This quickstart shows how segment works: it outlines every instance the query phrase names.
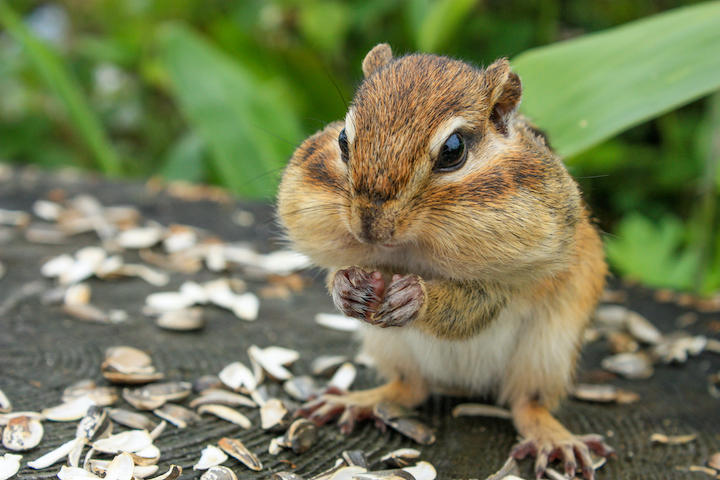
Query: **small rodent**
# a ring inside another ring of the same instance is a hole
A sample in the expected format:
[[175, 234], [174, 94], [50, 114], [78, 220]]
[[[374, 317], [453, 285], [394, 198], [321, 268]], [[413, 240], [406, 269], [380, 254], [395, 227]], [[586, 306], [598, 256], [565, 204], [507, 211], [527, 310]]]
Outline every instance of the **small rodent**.
[[584, 331], [603, 288], [606, 271], [602, 244], [575, 182], [542, 136], [517, 110], [522, 91], [520, 79], [502, 58], [483, 70], [452, 58], [423, 54], [394, 57], [388, 44], [376, 45], [362, 63], [364, 75], [344, 121], [334, 122], [304, 141], [295, 152], [284, 173], [278, 196], [278, 216], [295, 248], [329, 271], [328, 286], [335, 304], [344, 314], [363, 320], [363, 348], [389, 383], [374, 389], [324, 397], [309, 417], [324, 423], [344, 410], [340, 425], [350, 429], [356, 418], [366, 417], [377, 402], [390, 401], [414, 408], [432, 392], [462, 392], [473, 395], [494, 394], [499, 404], [508, 405], [522, 441], [511, 450], [514, 457], [536, 456], [535, 473], [540, 477], [551, 459], [561, 459], [568, 475], [580, 468], [585, 478], [594, 478], [589, 449], [604, 457], [613, 452], [599, 435], [574, 436], [551, 415], [571, 383]]

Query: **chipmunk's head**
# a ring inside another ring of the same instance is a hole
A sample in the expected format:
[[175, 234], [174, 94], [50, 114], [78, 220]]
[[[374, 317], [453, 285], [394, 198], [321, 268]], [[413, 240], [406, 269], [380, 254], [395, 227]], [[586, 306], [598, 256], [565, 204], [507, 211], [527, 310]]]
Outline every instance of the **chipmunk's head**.
[[506, 59], [500, 59], [483, 70], [450, 58], [424, 54], [416, 54], [393, 58], [389, 45], [381, 44], [370, 51], [362, 64], [365, 77], [343, 122], [335, 122], [305, 141], [294, 154], [280, 187], [278, 211], [293, 244], [323, 266], [362, 265], [383, 265], [394, 271], [437, 272], [457, 278], [512, 276], [514, 271], [541, 272], [543, 266], [557, 267], [572, 238], [574, 225], [583, 211], [577, 188], [559, 159], [516, 111], [521, 95], [521, 83]]
[[411, 227], [419, 204], [430, 207], [447, 201], [445, 187], [459, 185], [468, 190], [466, 197], [477, 196], [471, 190], [484, 182], [470, 181], [512, 133], [512, 118], [521, 97], [521, 84], [518, 76], [512, 72], [506, 59], [498, 60], [483, 71], [451, 58], [422, 54], [393, 58], [389, 44], [380, 44], [369, 52], [363, 62], [364, 81], [357, 92], [345, 119], [345, 125], [338, 137], [342, 158], [347, 167], [351, 195], [350, 226], [353, 234], [360, 242], [386, 244], [401, 243]]

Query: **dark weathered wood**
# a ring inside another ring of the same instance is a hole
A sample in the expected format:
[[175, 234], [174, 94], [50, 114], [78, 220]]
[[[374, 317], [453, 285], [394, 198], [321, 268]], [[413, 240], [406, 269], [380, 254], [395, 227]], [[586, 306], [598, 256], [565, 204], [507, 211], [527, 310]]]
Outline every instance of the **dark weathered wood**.
[[[93, 325], [68, 318], [59, 308], [42, 305], [37, 294], [21, 298], [0, 316], [0, 386], [14, 403], [15, 410], [35, 410], [58, 403], [63, 387], [82, 378], [101, 380], [99, 366], [103, 350], [110, 345], [129, 344], [150, 351], [157, 367], [173, 379], [187, 379], [218, 371], [232, 360], [247, 361], [247, 346], [276, 344], [298, 349], [304, 356], [293, 368], [296, 373], [308, 372], [310, 359], [319, 354], [346, 354], [354, 348], [349, 335], [317, 327], [312, 320], [315, 312], [334, 310], [322, 286], [322, 274], [313, 271], [305, 273], [314, 280], [309, 288], [288, 300], [262, 300], [259, 320], [249, 324], [221, 310], [208, 309], [208, 326], [198, 333], [175, 333], [161, 330], [139, 312], [149, 291], [161, 291], [138, 280], [92, 281], [94, 302], [104, 308], [126, 308], [131, 318], [123, 325]], [[597, 476], [609, 479], [697, 478], [696, 474], [678, 473], [674, 467], [700, 464], [720, 447], [720, 402], [708, 394], [706, 377], [720, 368], [720, 356], [706, 353], [680, 366], [660, 366], [652, 379], [642, 381], [612, 380], [614, 384], [640, 393], [643, 400], [630, 406], [594, 405], [568, 400], [557, 414], [573, 432], [606, 434], [619, 454]], [[139, 206], [147, 217], [165, 224], [184, 223], [206, 228], [227, 240], [249, 240], [262, 250], [278, 249], [280, 236], [269, 205], [245, 204], [241, 206], [256, 213], [256, 226], [241, 229], [228, 219], [236, 205], [224, 205], [208, 201], [188, 202], [148, 192], [143, 185], [88, 178], [69, 178], [20, 171], [0, 183], [0, 208], [30, 209], [33, 201], [55, 188], [63, 188], [70, 194], [86, 192], [96, 195], [105, 205], [132, 204]], [[346, 438], [331, 425], [322, 429], [320, 444], [301, 457], [287, 451], [274, 458], [267, 453], [267, 444], [273, 436], [256, 429], [246, 431], [210, 417], [202, 426], [180, 430], [169, 427], [157, 443], [163, 452], [161, 468], [175, 462], [185, 468], [184, 478], [197, 478], [201, 474], [190, 469], [204, 446], [224, 436], [237, 436], [260, 457], [266, 468], [263, 474], [251, 472], [232, 459], [226, 463], [241, 474], [239, 478], [267, 478], [269, 472], [289, 468], [290, 461], [301, 475], [315, 473], [330, 465], [345, 449], [362, 449], [372, 456], [412, 443], [393, 432], [381, 433], [368, 423]], [[441, 478], [484, 478], [501, 466], [517, 437], [509, 420], [450, 417], [451, 407], [467, 399], [434, 397], [421, 408], [421, 418], [437, 430], [437, 443], [420, 450], [439, 470]], [[92, 234], [75, 237], [72, 244], [54, 246], [30, 244], [19, 236], [0, 248], [0, 260], [7, 266], [7, 274], [0, 282], [0, 306], [26, 284], [40, 279], [39, 267], [43, 259], [97, 242]], [[628, 306], [644, 314], [664, 331], [675, 330], [674, 320], [686, 310], [653, 301], [650, 291], [630, 288]], [[74, 436], [75, 424], [45, 422], [46, 436], [40, 447], [24, 455], [23, 464]], [[696, 442], [679, 446], [652, 446], [648, 438], [652, 432], [699, 434]], [[597, 368], [608, 349], [601, 341], [586, 347], [579, 376], [584, 377]], [[687, 330], [715, 336], [711, 329], [720, 316], [707, 314]], [[18, 478], [52, 478], [59, 467], [39, 472], [23, 469]], [[373, 385], [372, 371], [362, 370], [357, 387]], [[170, 289], [188, 277], [173, 273]], [[259, 424], [258, 412], [244, 409], [255, 425]], [[521, 464], [530, 479], [530, 461]], [[41, 279], [41, 288], [49, 288], [53, 282]], [[251, 289], [257, 289], [262, 283], [250, 282]], [[206, 271], [199, 278], [215, 277]]]

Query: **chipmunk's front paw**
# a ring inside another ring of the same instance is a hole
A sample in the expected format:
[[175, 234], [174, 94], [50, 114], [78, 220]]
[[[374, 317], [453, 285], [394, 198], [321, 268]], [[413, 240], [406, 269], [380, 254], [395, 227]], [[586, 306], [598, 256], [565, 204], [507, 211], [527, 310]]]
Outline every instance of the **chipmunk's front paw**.
[[541, 478], [550, 462], [557, 460], [563, 461], [565, 473], [568, 478], [574, 478], [578, 467], [582, 471], [583, 479], [594, 480], [594, 469], [590, 451], [603, 457], [607, 457], [614, 454], [614, 450], [605, 443], [602, 436], [594, 434], [576, 436], [567, 432], [567, 435], [551, 435], [525, 439], [513, 447], [510, 455], [519, 460], [529, 455], [536, 457], [535, 472], [537, 478]]
[[407, 275], [398, 275], [394, 275], [391, 283], [385, 292], [382, 303], [374, 314], [371, 315], [369, 322], [382, 328], [391, 327], [403, 326], [415, 319], [421, 310], [425, 302], [425, 293], [422, 283], [422, 279], [418, 276], [413, 274]]
[[358, 267], [350, 267], [337, 271], [333, 279], [332, 298], [337, 308], [346, 315], [355, 318], [366, 321], [371, 321], [372, 316], [381, 304], [385, 289], [385, 285], [381, 272], [368, 272]]

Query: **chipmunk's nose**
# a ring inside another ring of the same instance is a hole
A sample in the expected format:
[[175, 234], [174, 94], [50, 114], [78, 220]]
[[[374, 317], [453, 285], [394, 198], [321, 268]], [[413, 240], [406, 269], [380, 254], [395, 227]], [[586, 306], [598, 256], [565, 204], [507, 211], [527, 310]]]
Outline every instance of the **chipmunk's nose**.
[[354, 234], [358, 240], [364, 243], [381, 244], [389, 243], [393, 238], [395, 231], [395, 217], [394, 212], [387, 208], [381, 203], [374, 202], [371, 204], [356, 205], [353, 214], [352, 229]]

